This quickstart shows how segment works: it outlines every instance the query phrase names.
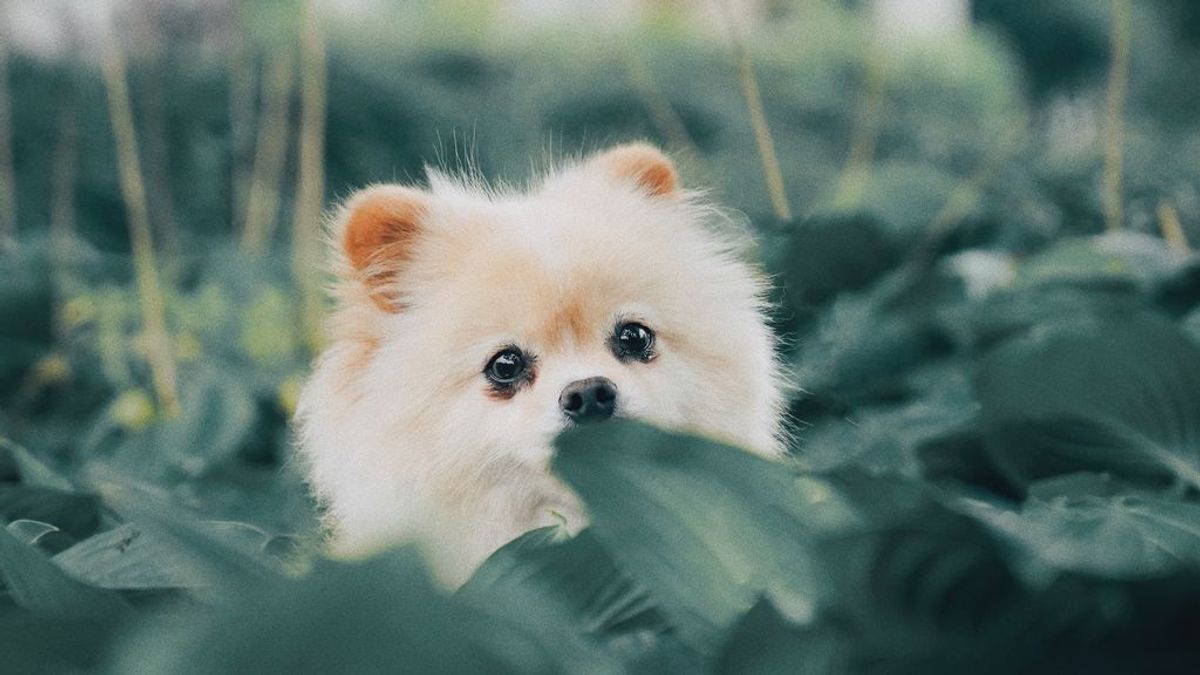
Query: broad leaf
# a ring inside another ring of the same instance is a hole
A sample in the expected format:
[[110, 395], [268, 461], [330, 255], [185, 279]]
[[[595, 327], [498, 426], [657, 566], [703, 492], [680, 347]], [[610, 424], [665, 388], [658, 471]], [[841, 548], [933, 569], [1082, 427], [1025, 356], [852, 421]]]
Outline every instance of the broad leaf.
[[714, 672], [733, 675], [773, 675], [784, 673], [799, 675], [818, 675], [846, 672], [849, 650], [846, 635], [830, 625], [815, 627], [800, 627], [788, 623], [768, 601], [763, 600], [755, 604], [734, 627], [714, 665]]
[[0, 527], [0, 573], [10, 594], [18, 605], [38, 614], [67, 617], [91, 617], [106, 618], [121, 615], [129, 606], [118, 596], [110, 592], [88, 586], [71, 578], [37, 550], [21, 541], [7, 529]]
[[33, 546], [37, 545], [42, 538], [53, 533], [60, 532], [59, 528], [47, 523], [31, 520], [17, 520], [8, 524], [7, 529], [21, 541], [22, 543]]
[[1108, 496], [1060, 497], [1049, 499], [1032, 497], [1017, 510], [1009, 510], [979, 502], [965, 502], [965, 511], [987, 524], [1019, 550], [1026, 573], [1041, 579], [1063, 570], [1083, 572], [1111, 578], [1140, 578], [1158, 576], [1182, 567], [1200, 571], [1200, 505], [1147, 496]]
[[851, 522], [852, 516], [818, 479], [800, 480], [788, 467], [709, 440], [660, 431], [641, 424], [621, 421], [563, 435], [553, 467], [581, 496], [591, 515], [595, 535], [622, 568], [653, 591], [656, 600], [687, 642], [700, 650], [712, 650], [722, 632], [764, 595], [791, 619], [801, 621], [811, 618], [819, 599], [806, 538], [821, 520]]
[[110, 672], [252, 673], [257, 672], [415, 672], [558, 673], [570, 669], [570, 663], [557, 660], [551, 649], [540, 644], [537, 631], [489, 616], [442, 593], [430, 579], [414, 550], [401, 549], [360, 564], [322, 562], [305, 579], [247, 589], [221, 611], [147, 620], [118, 649]]
[[186, 553], [160, 543], [132, 524], [126, 524], [95, 535], [56, 555], [53, 560], [63, 569], [84, 582], [101, 588], [139, 590], [204, 586], [204, 576], [195, 574], [193, 565], [186, 559]]
[[1178, 480], [1200, 487], [1200, 352], [1200, 347], [1187, 340], [1172, 323], [1144, 314], [1124, 321], [1087, 320], [1038, 329], [999, 348], [984, 362], [977, 380], [983, 423], [995, 460], [1013, 479], [1022, 482], [1081, 470], [1110, 471], [1119, 477], [1155, 482]]
[[24, 485], [0, 484], [0, 520], [9, 521], [24, 519], [49, 523], [78, 539], [85, 538], [95, 532], [100, 523], [100, 500], [93, 495], [72, 491], [68, 492], [50, 488], [28, 487]]
[[679, 647], [672, 628], [643, 586], [619, 569], [611, 556], [587, 529], [571, 539], [561, 540], [556, 528], [544, 528], [526, 534], [494, 553], [459, 592], [459, 596], [485, 611], [494, 612], [521, 623], [552, 639], [550, 644], [577, 662], [598, 661], [600, 647], [621, 658], [625, 670], [636, 669]]

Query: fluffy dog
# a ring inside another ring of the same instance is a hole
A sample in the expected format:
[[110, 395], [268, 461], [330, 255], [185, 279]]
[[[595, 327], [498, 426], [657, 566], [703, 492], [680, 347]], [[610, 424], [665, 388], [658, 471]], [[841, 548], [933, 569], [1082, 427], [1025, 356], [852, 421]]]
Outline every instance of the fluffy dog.
[[766, 456], [779, 452], [781, 390], [772, 335], [763, 317], [765, 278], [739, 257], [720, 211], [679, 186], [673, 162], [653, 146], [631, 143], [551, 171], [526, 191], [508, 192], [431, 172], [429, 189], [381, 184], [355, 193], [332, 219], [337, 276], [336, 309], [329, 323], [332, 341], [302, 393], [298, 412], [300, 460], [326, 513], [334, 552], [357, 557], [402, 539], [421, 542], [442, 582], [458, 586], [495, 549], [529, 529], [557, 523], [578, 531], [587, 517], [576, 497], [547, 470], [555, 436], [566, 427], [617, 416], [635, 417], [663, 427], [704, 434]]

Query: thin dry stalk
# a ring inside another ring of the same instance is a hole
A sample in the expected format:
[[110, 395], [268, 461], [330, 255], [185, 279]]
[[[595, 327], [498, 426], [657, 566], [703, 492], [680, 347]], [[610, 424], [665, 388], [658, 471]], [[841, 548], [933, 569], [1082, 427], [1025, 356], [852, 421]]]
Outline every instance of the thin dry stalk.
[[324, 194], [324, 159], [327, 94], [327, 65], [325, 45], [313, 0], [304, 4], [301, 40], [301, 89], [297, 185], [292, 227], [292, 274], [300, 288], [302, 320], [307, 343], [314, 352], [320, 349], [322, 337], [320, 326], [322, 313], [319, 274], [319, 256]]
[[1172, 249], [1183, 255], [1191, 254], [1191, 248], [1183, 229], [1176, 209], [1167, 202], [1163, 202], [1158, 209], [1159, 226], [1164, 238]]
[[67, 336], [61, 309], [69, 290], [70, 249], [75, 227], [75, 183], [79, 128], [75, 105], [64, 105], [60, 116], [59, 137], [54, 151], [50, 209], [51, 247], [53, 255], [55, 286], [59, 310], [56, 328], [60, 341]]
[[636, 92], [640, 96], [650, 112], [655, 124], [671, 146], [684, 151], [698, 159], [700, 154], [683, 121], [669, 100], [657, 87], [647, 64], [631, 49], [625, 52], [625, 62], [627, 73]]
[[[164, 110], [167, 98], [165, 71], [168, 66], [165, 51], [162, 47], [154, 47], [144, 59], [148, 67], [141, 98], [142, 128], [142, 138], [145, 144], [144, 160], [149, 202], [152, 214], [152, 223], [158, 237], [160, 257], [169, 263], [177, 259], [181, 249], [181, 241], [170, 177], [170, 149], [167, 138], [167, 128]], [[163, 44], [150, 40], [154, 44]]]
[[914, 269], [930, 264], [933, 260], [938, 246], [947, 239], [978, 205], [983, 196], [984, 190], [1004, 165], [1017, 150], [1027, 131], [1024, 124], [1014, 126], [1006, 130], [995, 152], [971, 175], [956, 186], [943, 206], [926, 227], [922, 239], [909, 254], [909, 262]]
[[17, 204], [11, 140], [12, 130], [10, 92], [8, 72], [8, 50], [6, 44], [0, 43], [0, 251], [15, 240]]
[[253, 174], [247, 201], [241, 244], [247, 252], [257, 255], [263, 252], [272, 238], [281, 199], [281, 187], [286, 160], [289, 130], [290, 103], [295, 59], [291, 50], [285, 47], [273, 51], [267, 59], [263, 113], [258, 135]]
[[883, 70], [881, 57], [873, 48], [866, 57], [864, 87], [859, 98], [849, 152], [838, 182], [835, 204], [846, 209], [857, 206], [860, 202], [868, 180], [877, 142], [883, 105]]
[[792, 214], [774, 144], [766, 117], [752, 59], [727, 0], [718, 0], [724, 15], [724, 19], [739, 67], [739, 75], [762, 165], [764, 174], [775, 215], [781, 220], [791, 220]]
[[113, 132], [115, 137], [121, 190], [126, 209], [134, 260], [136, 277], [146, 338], [146, 349], [156, 396], [161, 409], [170, 417], [179, 413], [176, 371], [166, 326], [166, 310], [155, 255], [145, 190], [140, 168], [137, 139], [129, 93], [126, 65], [111, 28], [106, 26], [102, 66]]
[[1124, 220], [1123, 191], [1123, 153], [1125, 130], [1125, 109], [1129, 79], [1132, 0], [1112, 0], [1113, 19], [1111, 33], [1111, 47], [1112, 59], [1108, 81], [1107, 116], [1105, 128], [1105, 146], [1103, 204], [1106, 226], [1110, 232], [1121, 228]]
[[243, 232], [245, 228], [244, 218], [250, 182], [254, 148], [255, 100], [257, 85], [257, 69], [253, 51], [250, 47], [246, 29], [245, 1], [233, 4], [233, 23], [237, 27], [229, 62], [229, 112], [231, 136], [231, 212], [236, 232]]

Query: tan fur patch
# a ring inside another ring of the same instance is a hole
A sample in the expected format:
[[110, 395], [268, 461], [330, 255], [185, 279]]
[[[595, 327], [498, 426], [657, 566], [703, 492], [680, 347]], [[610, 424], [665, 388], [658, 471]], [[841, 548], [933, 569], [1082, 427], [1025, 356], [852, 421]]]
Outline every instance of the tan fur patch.
[[676, 170], [671, 160], [658, 149], [646, 144], [636, 143], [617, 147], [599, 156], [596, 161], [605, 166], [614, 177], [631, 180], [654, 196], [667, 196], [676, 193], [679, 187]]
[[372, 300], [383, 310], [393, 312], [401, 309], [395, 299], [387, 294], [387, 284], [392, 281], [400, 263], [407, 260], [420, 229], [420, 221], [428, 209], [426, 195], [416, 190], [399, 186], [388, 185], [367, 189], [355, 196], [347, 206], [348, 215], [343, 233], [342, 244], [348, 262], [370, 289]]
[[590, 331], [588, 309], [585, 299], [574, 295], [568, 295], [557, 312], [551, 314], [541, 328], [536, 334], [544, 337], [549, 349], [560, 349], [568, 342], [581, 343], [585, 341]]

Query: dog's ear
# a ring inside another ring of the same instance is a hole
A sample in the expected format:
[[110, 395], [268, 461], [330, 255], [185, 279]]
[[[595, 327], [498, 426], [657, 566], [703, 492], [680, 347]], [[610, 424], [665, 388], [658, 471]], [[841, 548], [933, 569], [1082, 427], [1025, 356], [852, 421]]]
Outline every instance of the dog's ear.
[[646, 143], [631, 143], [612, 148], [594, 157], [591, 163], [615, 178], [633, 183], [653, 197], [664, 197], [676, 194], [680, 188], [675, 167], [670, 158], [659, 149]]
[[400, 312], [401, 304], [395, 296], [394, 282], [396, 275], [411, 255], [413, 247], [422, 229], [422, 221], [428, 213], [431, 196], [419, 190], [397, 185], [381, 185], [364, 189], [354, 194], [343, 206], [340, 214], [341, 228], [340, 245], [351, 274], [363, 283], [371, 298], [380, 309], [389, 312]]

